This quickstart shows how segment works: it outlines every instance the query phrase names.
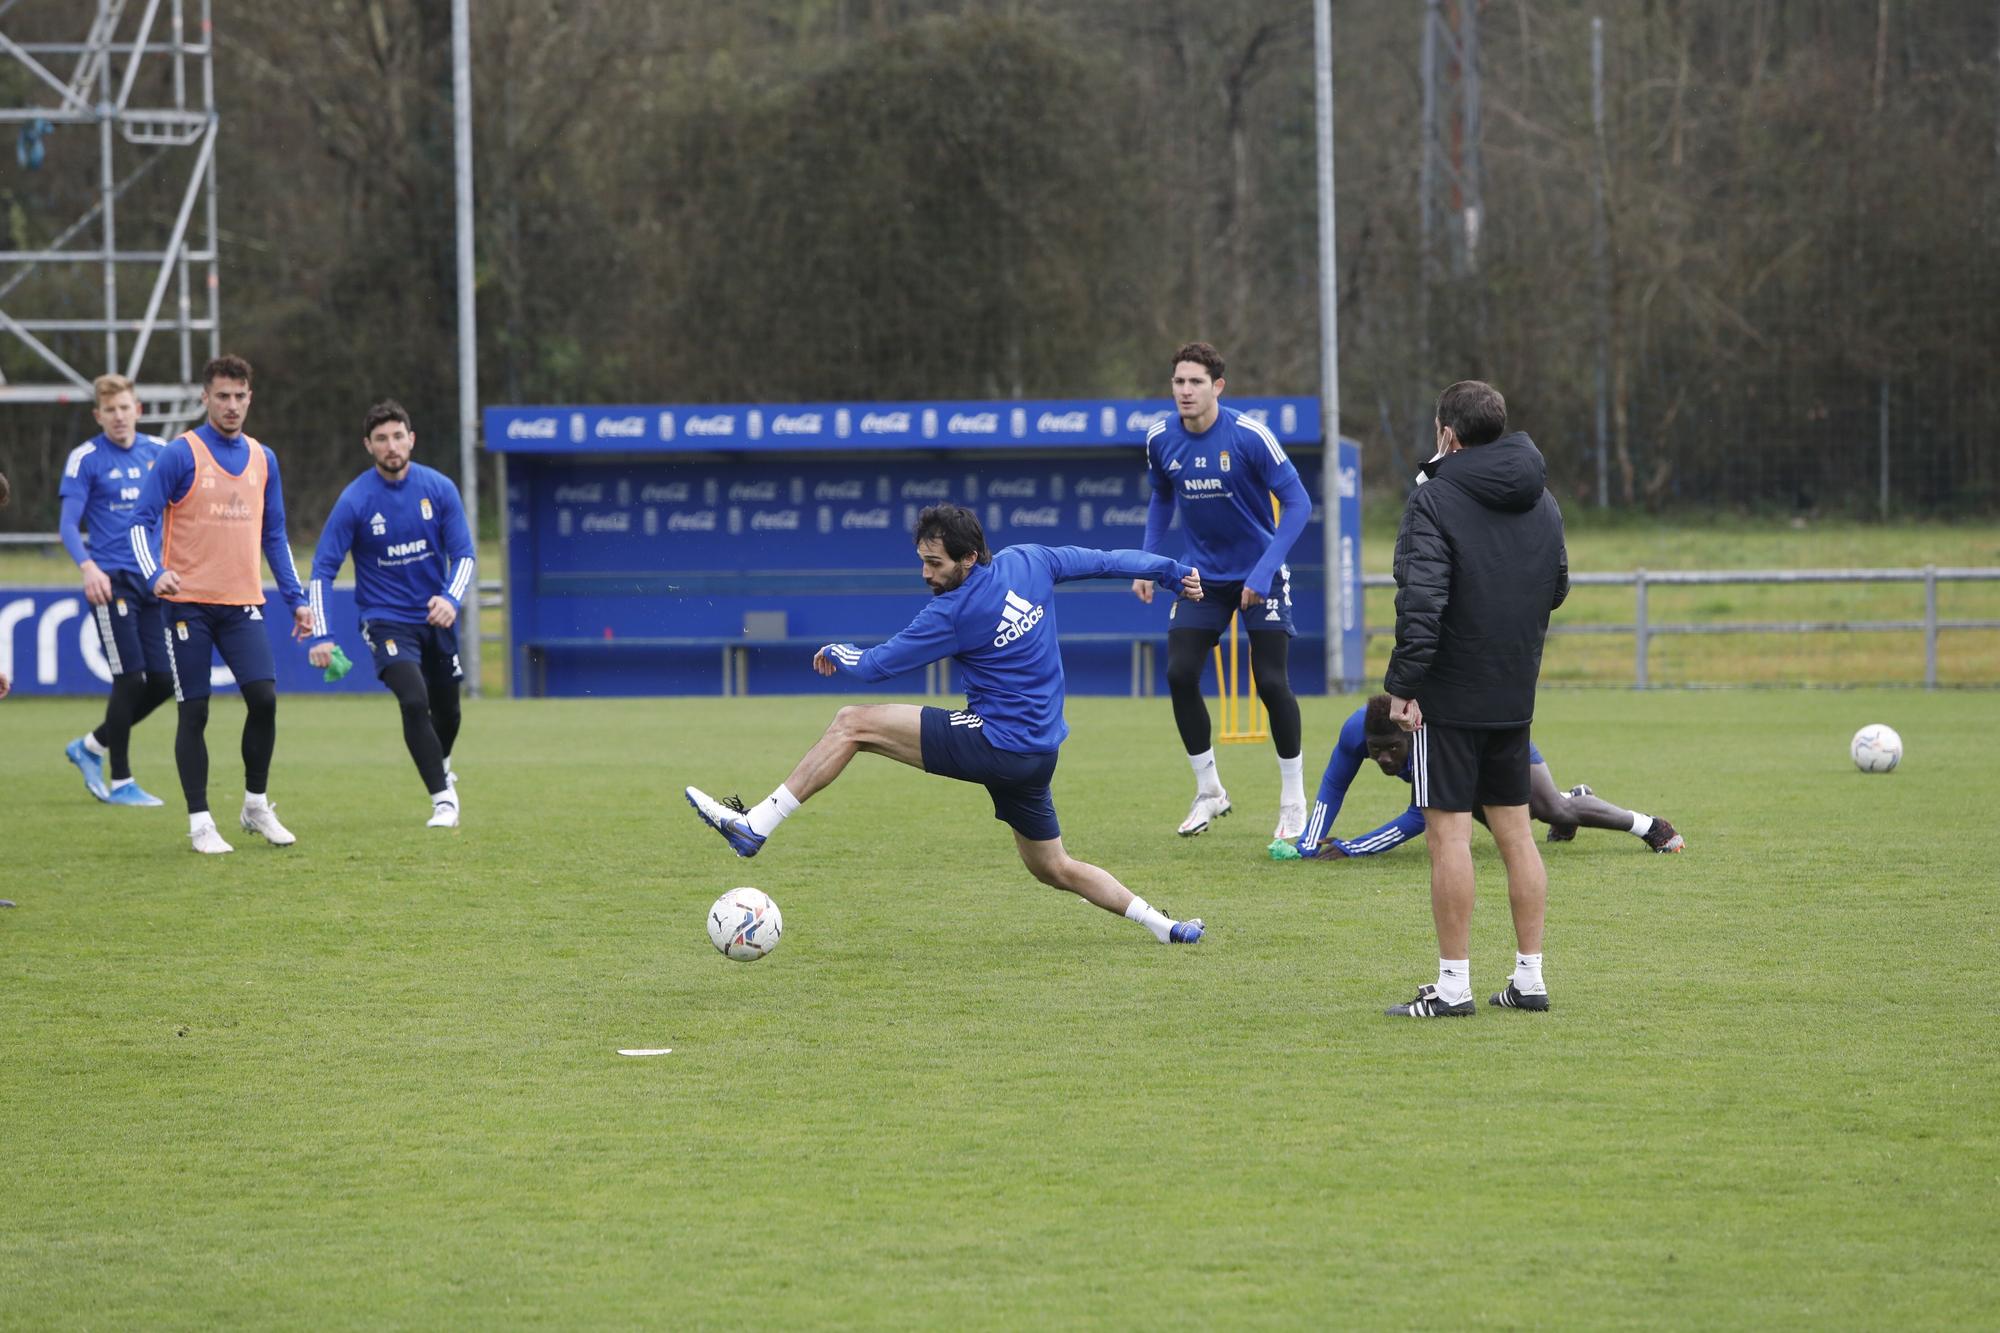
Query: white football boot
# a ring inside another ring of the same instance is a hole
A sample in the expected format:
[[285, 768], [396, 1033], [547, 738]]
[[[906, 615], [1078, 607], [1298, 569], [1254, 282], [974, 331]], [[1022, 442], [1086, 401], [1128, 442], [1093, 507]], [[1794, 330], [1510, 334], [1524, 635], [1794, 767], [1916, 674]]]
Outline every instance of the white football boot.
[[460, 823], [460, 810], [459, 799], [455, 788], [448, 788], [450, 794], [448, 799], [433, 801], [433, 812], [427, 823], [427, 827], [436, 828], [458, 828]]
[[1179, 826], [1177, 831], [1180, 836], [1191, 837], [1204, 832], [1214, 820], [1228, 815], [1233, 809], [1225, 791], [1219, 790], [1212, 794], [1198, 793], [1191, 806], [1187, 817]]
[[1306, 807], [1302, 804], [1285, 803], [1281, 805], [1276, 827], [1273, 836], [1275, 840], [1294, 841], [1304, 833], [1307, 814]]
[[288, 846], [296, 843], [296, 837], [280, 823], [275, 814], [274, 804], [267, 802], [253, 806], [246, 801], [240, 816], [240, 823], [245, 830], [262, 836], [273, 846]]
[[225, 854], [233, 852], [234, 848], [223, 839], [211, 818], [191, 830], [190, 836], [193, 851], [205, 854]]

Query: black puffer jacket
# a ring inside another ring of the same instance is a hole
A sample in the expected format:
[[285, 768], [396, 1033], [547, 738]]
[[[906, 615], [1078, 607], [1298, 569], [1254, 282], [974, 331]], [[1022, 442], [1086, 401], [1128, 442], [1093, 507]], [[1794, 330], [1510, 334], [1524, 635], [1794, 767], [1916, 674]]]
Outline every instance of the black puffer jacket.
[[1383, 684], [1391, 695], [1417, 699], [1425, 721], [1470, 728], [1503, 728], [1530, 723], [1549, 615], [1568, 595], [1568, 568], [1560, 509], [1545, 487], [1546, 462], [1526, 434], [1515, 431], [1485, 445], [1463, 449], [1439, 461], [1433, 479], [1417, 488], [1408, 501], [1395, 549], [1396, 641]]

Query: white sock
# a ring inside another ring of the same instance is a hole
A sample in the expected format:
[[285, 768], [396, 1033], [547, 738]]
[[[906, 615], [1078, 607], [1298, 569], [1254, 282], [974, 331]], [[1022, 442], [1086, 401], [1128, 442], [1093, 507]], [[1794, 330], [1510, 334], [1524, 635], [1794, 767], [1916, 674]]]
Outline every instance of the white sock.
[[87, 733], [81, 738], [84, 746], [88, 752], [100, 758], [109, 757], [109, 750], [96, 739], [93, 733]]
[[1281, 805], [1302, 807], [1305, 803], [1302, 778], [1302, 766], [1303, 758], [1302, 754], [1290, 758], [1278, 757], [1277, 761], [1281, 777]]
[[449, 804], [455, 806], [457, 803], [455, 795], [447, 783], [446, 789], [431, 793], [430, 798], [434, 806]]
[[1188, 759], [1197, 781], [1198, 794], [1210, 796], [1222, 794], [1224, 789], [1220, 783], [1214, 750], [1211, 748], [1201, 753], [1188, 755]]
[[114, 791], [131, 784], [134, 780], [131, 776], [124, 778], [113, 778], [110, 783], [110, 789]]
[[1653, 821], [1652, 817], [1634, 811], [1630, 832], [1636, 836], [1645, 837], [1650, 831]]
[[1546, 994], [1546, 987], [1542, 974], [1542, 954], [1524, 954], [1518, 953], [1512, 980], [1516, 990], [1525, 995]]
[[748, 813], [747, 820], [752, 831], [762, 837], [769, 837], [783, 821], [800, 808], [800, 802], [782, 783], [772, 794]]
[[268, 799], [266, 793], [245, 793], [243, 805], [244, 810], [259, 810], [268, 808]]
[[1465, 1003], [1471, 996], [1468, 960], [1447, 960], [1441, 958], [1439, 962], [1439, 976], [1436, 988], [1441, 999], [1450, 1004]]
[[1164, 943], [1169, 941], [1174, 921], [1135, 894], [1124, 913], [1127, 919], [1139, 922], [1152, 932], [1159, 942]]
[[211, 811], [192, 812], [189, 817], [190, 832], [191, 836], [201, 831], [205, 828], [212, 830], [216, 828]]

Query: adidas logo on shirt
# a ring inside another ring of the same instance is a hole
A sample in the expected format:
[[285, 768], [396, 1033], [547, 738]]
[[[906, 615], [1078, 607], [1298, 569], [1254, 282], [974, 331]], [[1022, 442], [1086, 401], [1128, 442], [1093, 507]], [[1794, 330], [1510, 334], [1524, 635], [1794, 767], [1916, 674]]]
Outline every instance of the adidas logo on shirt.
[[1029, 602], [1010, 589], [1006, 593], [1001, 619], [996, 628], [998, 632], [993, 642], [995, 647], [1002, 647], [1021, 638], [1035, 627], [1044, 616], [1044, 608]]
[[369, 521], [372, 535], [379, 537], [386, 535], [386, 520], [379, 511], [372, 515]]

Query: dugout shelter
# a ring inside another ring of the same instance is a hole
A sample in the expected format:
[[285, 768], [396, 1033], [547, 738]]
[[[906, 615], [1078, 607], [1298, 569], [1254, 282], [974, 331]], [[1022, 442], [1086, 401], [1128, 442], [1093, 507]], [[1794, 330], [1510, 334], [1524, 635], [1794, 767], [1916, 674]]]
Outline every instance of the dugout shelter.
[[[1147, 429], [1171, 410], [1157, 399], [957, 402], [487, 407], [485, 445], [501, 459], [510, 689], [515, 697], [878, 692], [947, 695], [957, 692], [948, 661], [880, 686], [810, 672], [810, 652], [831, 640], [870, 646], [903, 629], [927, 597], [909, 533], [922, 506], [949, 500], [975, 509], [994, 549], [1022, 542], [1137, 548], [1143, 541], [1148, 499], [1143, 443]], [[1339, 442], [1342, 568], [1348, 588], [1332, 655], [1328, 655], [1321, 415], [1316, 398], [1228, 398], [1225, 405], [1259, 416], [1292, 456], [1316, 508], [1288, 563], [1299, 639], [1290, 658], [1296, 690], [1324, 694], [1329, 677], [1358, 679], [1361, 660], [1358, 445]], [[1065, 584], [1055, 609], [1070, 693], [1148, 695], [1162, 690], [1169, 596], [1144, 606], [1123, 579]], [[1179, 551], [1178, 520], [1167, 550]]]

